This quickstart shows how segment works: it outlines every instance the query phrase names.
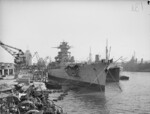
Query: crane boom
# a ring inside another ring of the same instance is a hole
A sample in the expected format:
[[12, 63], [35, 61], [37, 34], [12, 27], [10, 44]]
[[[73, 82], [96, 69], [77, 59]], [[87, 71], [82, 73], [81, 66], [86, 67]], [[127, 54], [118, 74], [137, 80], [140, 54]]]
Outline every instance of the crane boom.
[[0, 44], [3, 45], [8, 46], [6, 47], [12, 48], [16, 50], [20, 51], [22, 50], [12, 46], [10, 46], [6, 44], [5, 44], [0, 41]]
[[35, 52], [33, 56], [32, 55], [32, 60], [35, 55], [38, 62], [40, 58], [38, 52]]
[[[26, 60], [24, 52], [20, 49], [10, 46], [5, 44], [0, 41], [0, 46], [3, 48], [15, 58], [14, 61], [16, 64], [25, 64], [25, 60], [26, 62], [25, 58]], [[13, 51], [15, 50], [16, 50], [19, 52]], [[14, 50], [12, 50], [13, 48]]]

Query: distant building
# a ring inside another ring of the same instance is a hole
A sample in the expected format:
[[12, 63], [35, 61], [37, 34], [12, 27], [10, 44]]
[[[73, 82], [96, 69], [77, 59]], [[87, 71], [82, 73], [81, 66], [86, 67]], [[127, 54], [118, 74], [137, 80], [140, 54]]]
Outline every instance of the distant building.
[[95, 61], [96, 63], [100, 61], [99, 56], [100, 55], [95, 55]]
[[138, 62], [137, 57], [136, 59], [133, 55], [131, 59], [131, 60], [125, 63], [122, 63], [123, 69], [126, 71], [140, 72], [150, 72], [150, 62], [144, 62], [143, 58], [142, 57], [141, 61]]
[[141, 64], [143, 64], [143, 58], [141, 58]]
[[0, 62], [0, 75], [14, 75], [14, 64], [12, 63], [6, 63]]
[[32, 56], [29, 50], [26, 50], [25, 54], [26, 58], [26, 65], [30, 66], [31, 64], [32, 66]]

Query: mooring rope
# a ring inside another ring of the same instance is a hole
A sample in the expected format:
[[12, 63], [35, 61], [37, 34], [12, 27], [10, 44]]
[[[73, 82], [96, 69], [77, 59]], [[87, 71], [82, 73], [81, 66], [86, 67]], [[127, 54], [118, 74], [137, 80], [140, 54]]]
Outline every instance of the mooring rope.
[[107, 65], [99, 74], [98, 72], [98, 77], [97, 75], [93, 82], [90, 83], [90, 85], [94, 83], [97, 79], [98, 78], [100, 77], [103, 72], [104, 74], [105, 69], [109, 66]]

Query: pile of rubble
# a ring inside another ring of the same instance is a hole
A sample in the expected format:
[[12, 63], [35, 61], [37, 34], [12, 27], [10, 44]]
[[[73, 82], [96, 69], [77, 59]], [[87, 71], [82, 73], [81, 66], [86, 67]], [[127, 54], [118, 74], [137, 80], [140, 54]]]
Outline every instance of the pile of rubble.
[[0, 85], [0, 90], [2, 90], [10, 87], [9, 86], [9, 85], [5, 83], [1, 84]]
[[[44, 90], [40, 87], [42, 86], [36, 86], [33, 84], [28, 86], [23, 84], [15, 84], [9, 94], [7, 91], [7, 96], [0, 98], [0, 113], [3, 114], [37, 114], [67, 114], [65, 113], [64, 113], [62, 108], [61, 107], [56, 105], [53, 100], [50, 100], [49, 95], [51, 92], [52, 91]], [[2, 92], [5, 93], [5, 91]]]

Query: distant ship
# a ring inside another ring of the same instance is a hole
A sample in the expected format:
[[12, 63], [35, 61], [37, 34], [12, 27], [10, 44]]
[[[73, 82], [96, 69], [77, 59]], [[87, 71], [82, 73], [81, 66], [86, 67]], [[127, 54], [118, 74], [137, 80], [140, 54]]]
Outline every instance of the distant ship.
[[68, 50], [71, 48], [68, 44], [68, 43], [63, 41], [58, 47], [55, 48], [60, 49], [60, 50], [55, 58], [55, 62], [51, 62], [48, 67], [48, 80], [52, 81], [57, 82], [62, 85], [71, 88], [69, 89], [80, 88], [85, 88], [96, 91], [105, 91], [105, 89], [106, 77], [108, 73], [108, 69], [107, 69], [111, 61], [104, 59], [100, 61], [93, 62], [87, 63], [89, 62], [83, 63], [75, 63], [74, 58]]

